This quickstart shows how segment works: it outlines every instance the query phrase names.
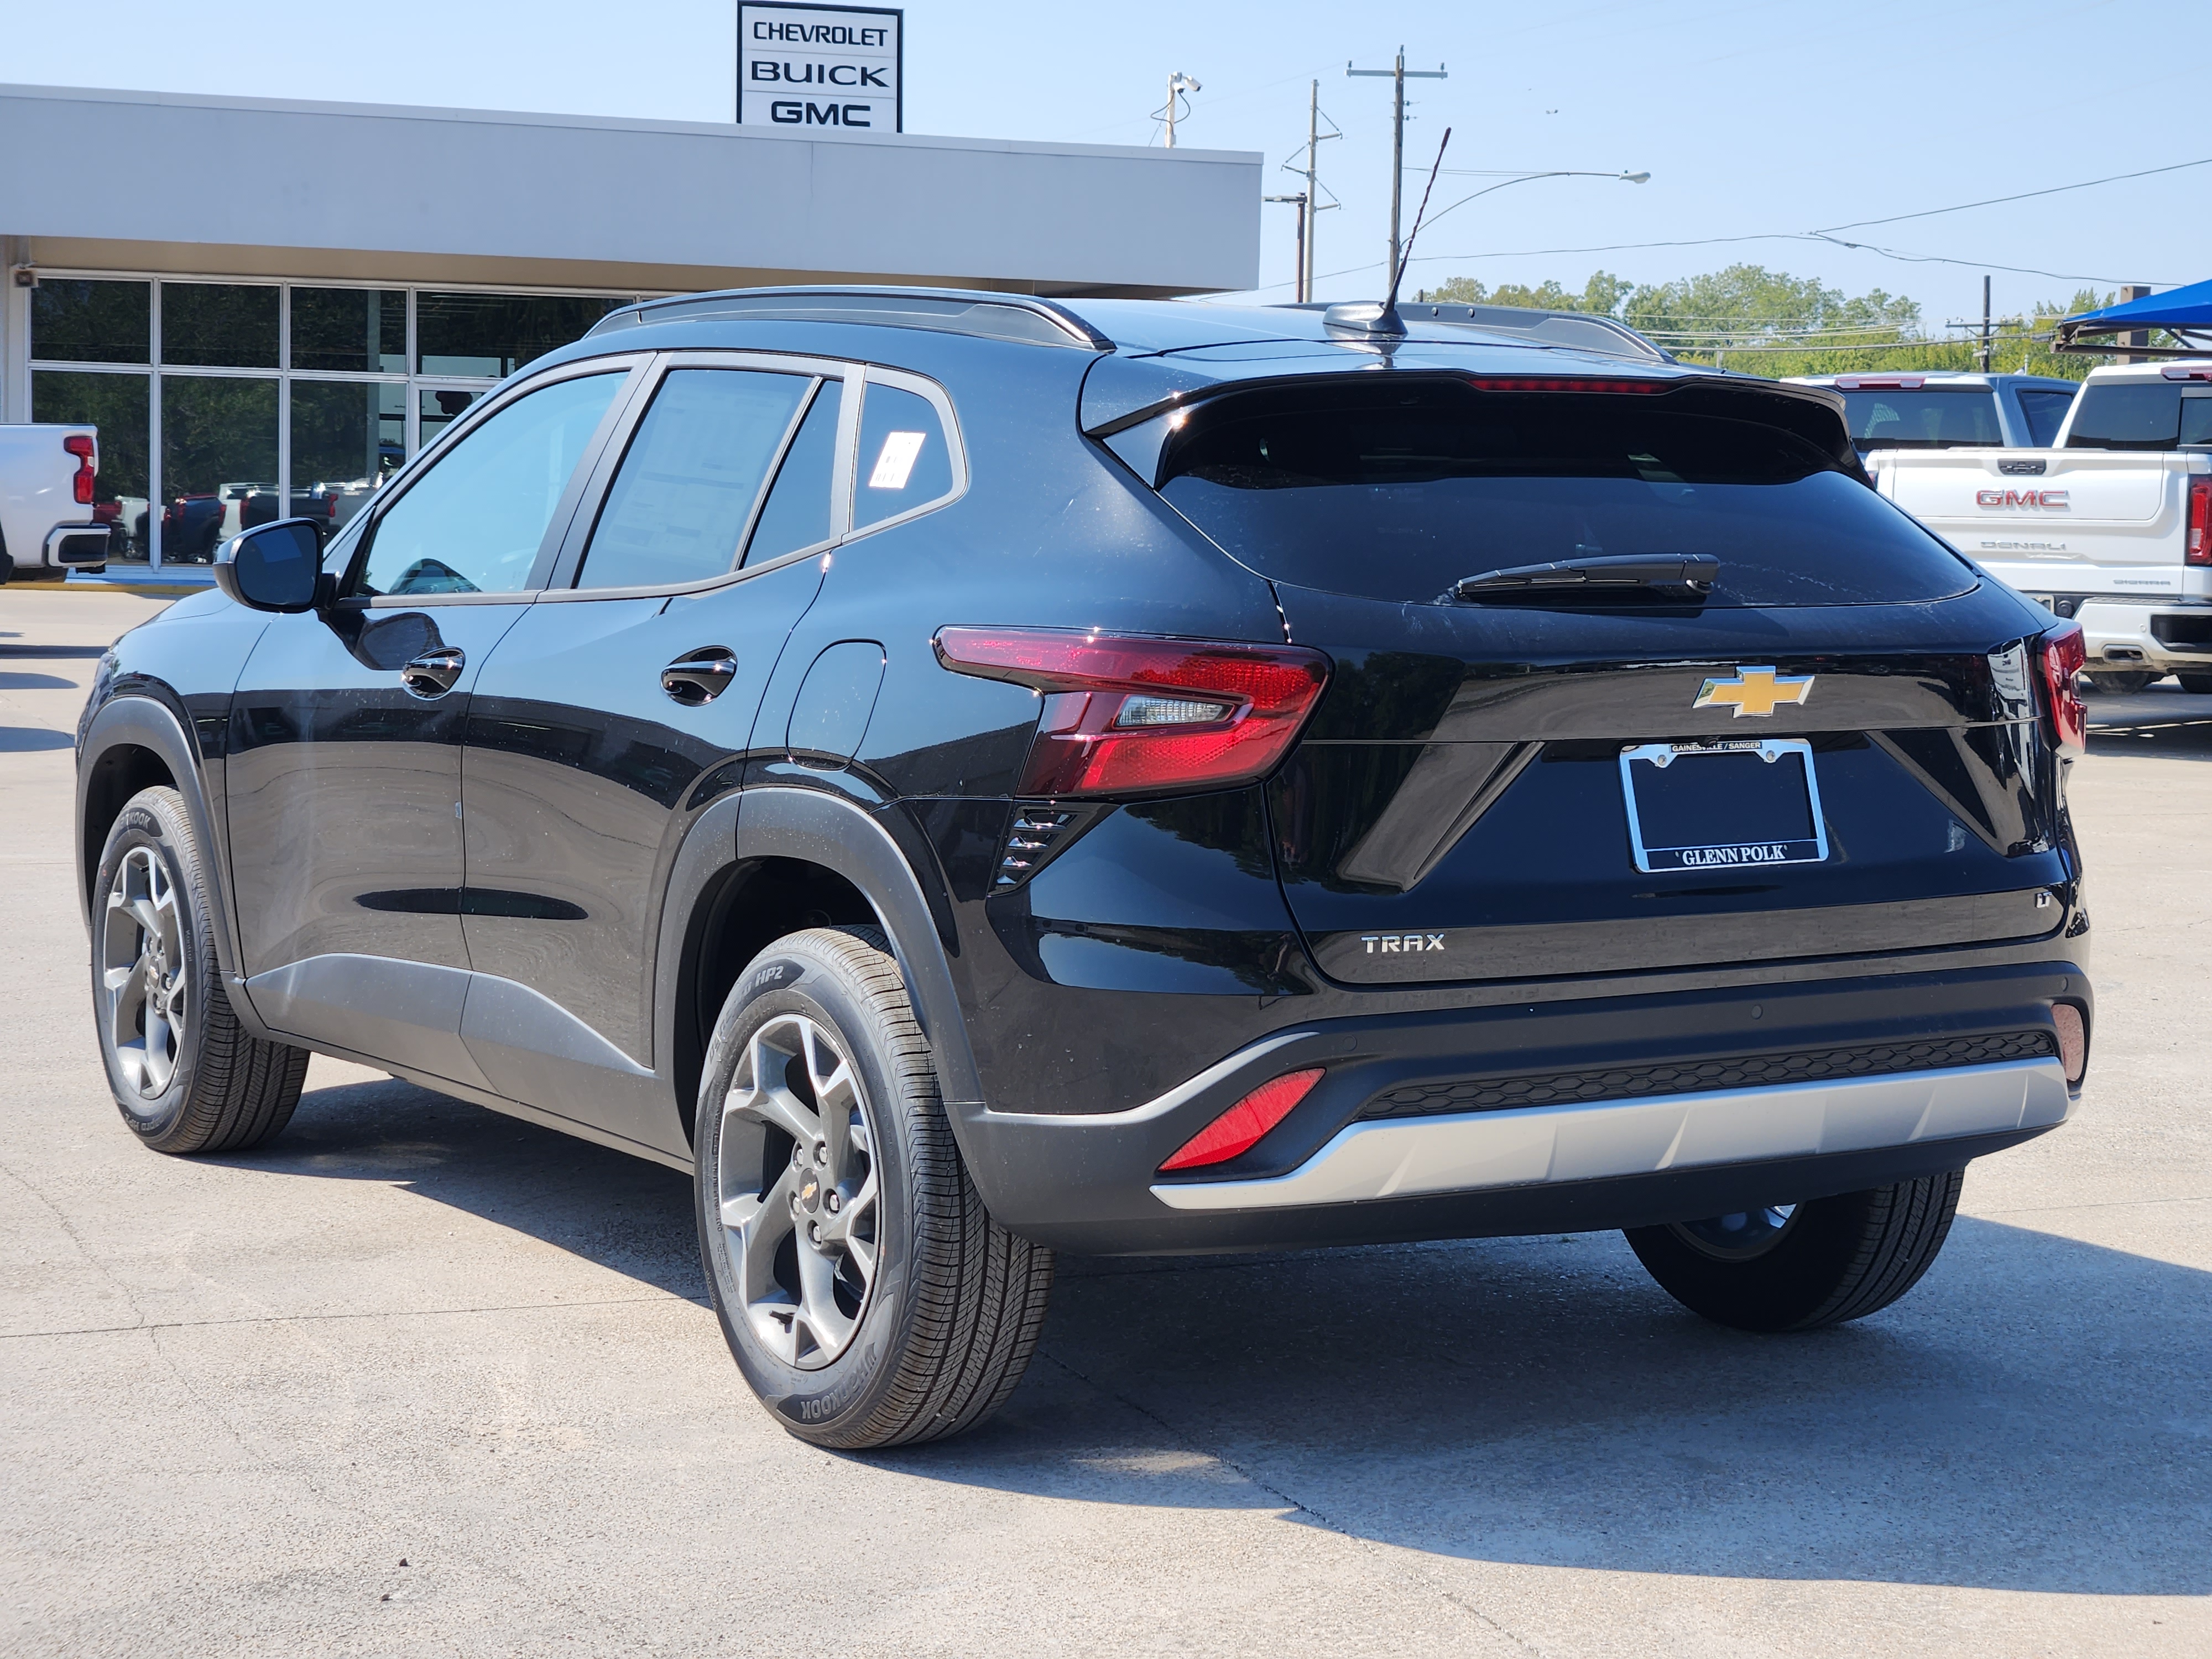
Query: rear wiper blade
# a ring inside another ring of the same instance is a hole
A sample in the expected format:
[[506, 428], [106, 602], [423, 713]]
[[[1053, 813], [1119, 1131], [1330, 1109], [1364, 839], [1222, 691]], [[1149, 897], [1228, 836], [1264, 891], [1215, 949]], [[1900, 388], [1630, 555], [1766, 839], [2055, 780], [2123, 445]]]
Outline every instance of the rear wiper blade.
[[1709, 554], [1601, 556], [1493, 569], [1461, 580], [1449, 597], [1472, 601], [1541, 591], [1549, 593], [1581, 591], [1595, 593], [1622, 589], [1676, 589], [1695, 596], [1710, 592], [1717, 579], [1721, 562]]

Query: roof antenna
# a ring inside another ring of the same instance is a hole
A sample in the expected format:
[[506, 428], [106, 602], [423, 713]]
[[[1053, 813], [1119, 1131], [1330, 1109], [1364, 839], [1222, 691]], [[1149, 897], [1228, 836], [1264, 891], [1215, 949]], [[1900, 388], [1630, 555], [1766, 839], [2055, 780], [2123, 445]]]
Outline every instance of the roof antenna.
[[1402, 339], [1407, 331], [1396, 307], [1402, 279], [1425, 218], [1426, 207], [1452, 131], [1445, 129], [1414, 222], [1392, 276], [1388, 294], [1379, 308], [1364, 304], [1333, 306], [1324, 315], [1325, 324], [1333, 329]]

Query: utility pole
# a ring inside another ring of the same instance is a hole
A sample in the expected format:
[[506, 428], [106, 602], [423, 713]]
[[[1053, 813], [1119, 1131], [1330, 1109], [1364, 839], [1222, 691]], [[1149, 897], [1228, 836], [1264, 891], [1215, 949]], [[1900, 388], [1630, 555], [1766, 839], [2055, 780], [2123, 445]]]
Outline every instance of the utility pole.
[[1981, 343], [1978, 356], [1981, 372], [1987, 374], [1990, 368], [1992, 343], [1991, 296], [1991, 277], [1985, 273], [1984, 283], [1984, 312], [1981, 332]]
[[1319, 198], [1323, 190], [1317, 179], [1317, 143], [1343, 137], [1337, 130], [1326, 134], [1319, 133], [1318, 80], [1310, 82], [1309, 130], [1302, 167], [1285, 161], [1283, 168], [1304, 178], [1305, 188], [1301, 197], [1279, 196], [1265, 198], [1270, 201], [1302, 200], [1299, 261], [1296, 271], [1297, 300], [1301, 304], [1312, 301], [1316, 269], [1315, 256], [1318, 214], [1338, 205], [1335, 202], [1322, 203]]
[[1449, 78], [1442, 63], [1437, 71], [1408, 70], [1406, 67], [1403, 45], [1398, 50], [1393, 70], [1358, 70], [1347, 61], [1347, 76], [1392, 77], [1394, 83], [1394, 124], [1389, 246], [1387, 280], [1395, 281], [1401, 258], [1401, 219], [1402, 185], [1402, 146], [1405, 114], [1405, 82], [1409, 78]]
[[1297, 210], [1296, 229], [1296, 294], [1298, 303], [1304, 303], [1308, 297], [1309, 197], [1301, 192], [1262, 197], [1265, 203], [1294, 204]]
[[1183, 94], [1202, 91], [1200, 82], [1178, 70], [1170, 76], [1167, 85], [1167, 100], [1162, 116], [1165, 124], [1165, 148], [1171, 149], [1176, 147], [1179, 96]]

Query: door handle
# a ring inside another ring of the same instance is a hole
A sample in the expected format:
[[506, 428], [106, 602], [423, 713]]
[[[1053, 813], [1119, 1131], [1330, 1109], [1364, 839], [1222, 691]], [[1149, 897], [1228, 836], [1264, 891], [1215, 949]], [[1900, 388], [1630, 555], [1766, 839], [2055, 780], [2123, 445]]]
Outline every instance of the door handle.
[[426, 652], [407, 662], [400, 670], [401, 684], [409, 693], [419, 698], [432, 699], [449, 692], [457, 683], [466, 664], [464, 652], [456, 647], [444, 647]]
[[724, 647], [709, 647], [687, 653], [660, 672], [661, 688], [672, 700], [688, 706], [701, 706], [714, 700], [733, 683], [738, 666], [736, 654]]

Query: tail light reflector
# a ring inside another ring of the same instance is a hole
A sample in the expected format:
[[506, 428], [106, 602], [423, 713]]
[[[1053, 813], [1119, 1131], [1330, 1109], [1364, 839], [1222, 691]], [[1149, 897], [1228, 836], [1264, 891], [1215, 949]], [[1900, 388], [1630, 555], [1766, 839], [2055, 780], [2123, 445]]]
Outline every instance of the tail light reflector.
[[1043, 709], [1016, 793], [1023, 796], [1054, 798], [1186, 793], [1249, 782], [1267, 775], [1288, 750], [1326, 685], [1329, 660], [1317, 651], [1290, 647], [1177, 640], [1058, 630], [946, 627], [934, 639], [940, 664], [953, 672], [1028, 685], [1043, 695]]
[[73, 479], [74, 501], [78, 504], [88, 505], [93, 502], [96, 470], [95, 459], [95, 441], [90, 435], [71, 434], [64, 437], [63, 443], [65, 452], [77, 459], [78, 465]]
[[1221, 1164], [1243, 1154], [1273, 1129], [1323, 1076], [1325, 1068], [1311, 1068], [1283, 1074], [1252, 1091], [1194, 1136], [1159, 1167], [1163, 1172]]
[[2069, 1003], [2055, 1003], [2052, 1009], [2063, 1068], [2069, 1083], [2080, 1083], [2086, 1067], [2086, 1030], [2080, 1008]]
[[2044, 634], [2038, 649], [2057, 745], [2061, 754], [2075, 757], [2086, 752], [2087, 718], [2075, 679], [2086, 665], [2086, 645], [2080, 624], [2068, 621]]
[[2212, 565], [2212, 477], [2194, 477], [2189, 481], [2185, 560], [2189, 565], [2201, 566]]

